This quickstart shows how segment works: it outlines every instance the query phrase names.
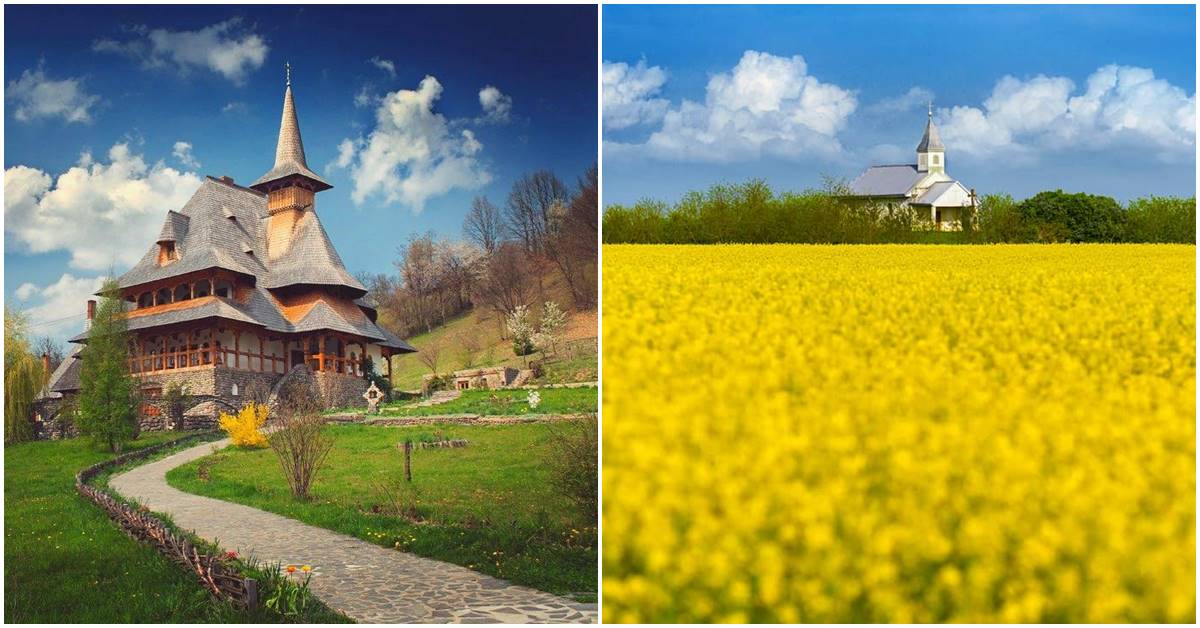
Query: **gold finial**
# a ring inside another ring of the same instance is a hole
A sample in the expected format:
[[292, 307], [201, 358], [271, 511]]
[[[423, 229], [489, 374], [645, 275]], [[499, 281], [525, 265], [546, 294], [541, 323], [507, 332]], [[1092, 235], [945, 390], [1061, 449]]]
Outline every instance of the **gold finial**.
[[286, 86], [290, 87], [290, 63], [285, 61], [286, 84]]

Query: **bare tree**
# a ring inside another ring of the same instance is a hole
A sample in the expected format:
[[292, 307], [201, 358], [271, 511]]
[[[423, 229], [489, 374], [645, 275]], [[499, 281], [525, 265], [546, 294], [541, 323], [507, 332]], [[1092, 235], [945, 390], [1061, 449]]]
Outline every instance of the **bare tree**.
[[294, 499], [309, 500], [312, 482], [333, 446], [333, 439], [323, 432], [324, 420], [320, 413], [322, 405], [314, 390], [298, 380], [289, 380], [280, 388], [276, 410], [277, 428], [268, 438], [269, 445], [278, 458]]
[[466, 238], [481, 248], [489, 255], [496, 249], [500, 242], [503, 229], [503, 221], [500, 210], [484, 196], [477, 196], [473, 200], [471, 209], [464, 220], [463, 231]]
[[475, 364], [475, 360], [481, 348], [481, 343], [477, 334], [473, 332], [463, 332], [458, 335], [458, 343], [461, 348], [462, 368], [472, 368]]
[[65, 350], [62, 344], [52, 337], [48, 336], [42, 336], [36, 341], [33, 352], [36, 357], [47, 356], [49, 359], [49, 371], [52, 372], [60, 365], [65, 356]]
[[532, 275], [528, 256], [518, 243], [503, 243], [481, 268], [475, 283], [475, 297], [479, 303], [493, 310], [500, 321], [517, 306], [527, 304], [532, 286]]
[[589, 308], [596, 304], [597, 282], [598, 190], [597, 169], [593, 165], [578, 182], [579, 189], [568, 205], [557, 204], [552, 208], [545, 245], [545, 254], [559, 270], [571, 291], [576, 307]]
[[506, 227], [513, 238], [520, 242], [528, 253], [541, 254], [553, 206], [563, 203], [570, 197], [568, 187], [550, 170], [541, 170], [522, 177], [513, 184], [505, 209], [505, 217]]
[[428, 368], [434, 376], [438, 376], [438, 367], [439, 359], [442, 347], [440, 342], [434, 341], [419, 350], [418, 355], [421, 362]]

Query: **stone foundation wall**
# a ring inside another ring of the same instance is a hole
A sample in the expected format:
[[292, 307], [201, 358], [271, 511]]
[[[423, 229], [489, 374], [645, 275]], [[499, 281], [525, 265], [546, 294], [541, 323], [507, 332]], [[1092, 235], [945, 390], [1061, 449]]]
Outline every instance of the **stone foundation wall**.
[[353, 407], [366, 407], [366, 402], [363, 396], [366, 392], [369, 386], [368, 382], [361, 377], [343, 374], [318, 372], [312, 374], [326, 408]]

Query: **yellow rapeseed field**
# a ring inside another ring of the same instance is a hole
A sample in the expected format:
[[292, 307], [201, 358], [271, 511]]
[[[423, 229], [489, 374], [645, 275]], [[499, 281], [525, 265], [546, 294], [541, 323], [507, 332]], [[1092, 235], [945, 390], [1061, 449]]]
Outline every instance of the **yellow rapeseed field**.
[[603, 250], [603, 614], [605, 621], [1190, 622], [1195, 618], [1195, 247], [1168, 245], [862, 246], [733, 245], [729, 246], [605, 246]]

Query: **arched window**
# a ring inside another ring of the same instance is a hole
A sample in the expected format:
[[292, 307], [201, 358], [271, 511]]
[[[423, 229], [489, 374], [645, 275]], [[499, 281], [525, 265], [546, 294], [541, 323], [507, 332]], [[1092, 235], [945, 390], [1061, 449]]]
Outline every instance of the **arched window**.
[[230, 282], [222, 280], [216, 283], [214, 294], [219, 297], [229, 298], [233, 296], [233, 288]]
[[191, 289], [189, 284], [181, 284], [174, 289], [174, 301], [178, 302], [187, 300], [191, 298]]
[[156, 304], [161, 305], [172, 302], [171, 299], [171, 291], [166, 288], [162, 288], [157, 291], [156, 296]]
[[209, 280], [205, 279], [197, 282], [194, 286], [194, 294], [196, 298], [204, 297], [210, 295], [210, 287], [211, 285]]
[[144, 292], [138, 296], [137, 304], [138, 308], [152, 307], [153, 303], [153, 294], [150, 292]]

